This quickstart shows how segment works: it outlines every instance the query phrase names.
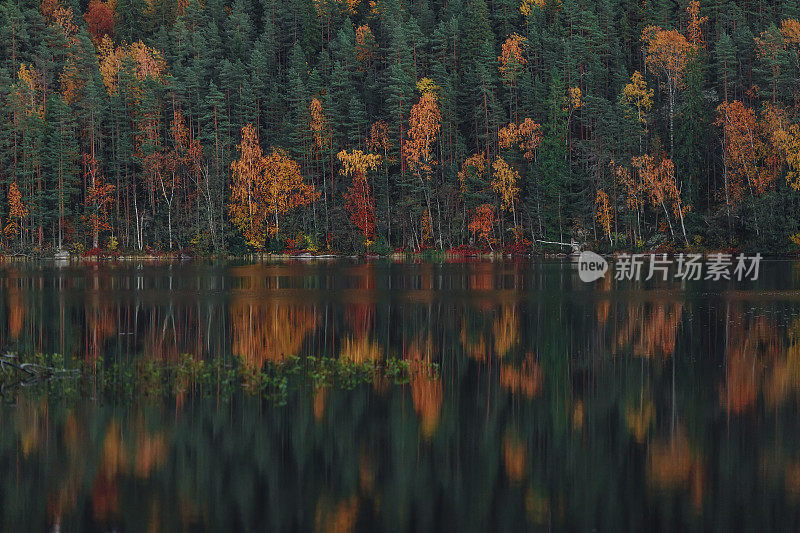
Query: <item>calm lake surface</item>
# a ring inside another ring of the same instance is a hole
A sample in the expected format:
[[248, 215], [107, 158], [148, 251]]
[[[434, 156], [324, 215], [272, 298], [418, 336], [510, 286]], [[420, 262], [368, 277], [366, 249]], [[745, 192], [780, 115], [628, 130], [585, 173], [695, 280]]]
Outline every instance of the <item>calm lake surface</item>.
[[407, 385], [363, 384], [352, 390], [293, 391], [285, 405], [245, 395], [227, 399], [180, 397], [170, 402], [115, 402], [86, 399], [68, 405], [14, 394], [0, 405], [0, 528], [13, 531], [74, 530], [174, 531], [178, 530], [465, 531], [541, 529], [570, 530], [788, 530], [800, 528], [800, 262], [763, 261], [758, 282], [580, 282], [574, 262], [367, 263], [341, 260], [274, 264], [109, 264], [56, 267], [52, 264], [0, 265], [0, 340], [5, 352], [54, 353], [96, 364], [140, 358], [159, 360], [237, 358], [255, 367], [293, 355], [333, 356], [362, 362], [392, 357], [440, 364], [438, 379], [412, 379]]

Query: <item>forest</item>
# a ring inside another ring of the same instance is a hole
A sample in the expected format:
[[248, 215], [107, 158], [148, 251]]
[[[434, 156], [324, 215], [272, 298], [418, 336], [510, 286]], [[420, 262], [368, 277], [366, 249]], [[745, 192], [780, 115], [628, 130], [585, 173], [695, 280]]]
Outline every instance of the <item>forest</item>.
[[800, 249], [800, 5], [794, 0], [594, 0], [40, 0], [4, 0], [0, 5], [0, 242], [3, 254], [188, 252], [202, 254], [296, 251], [385, 254], [398, 250], [502, 251], [509, 253], [558, 250], [545, 242], [585, 242], [599, 250], [671, 250], [713, 247], [789, 254]]

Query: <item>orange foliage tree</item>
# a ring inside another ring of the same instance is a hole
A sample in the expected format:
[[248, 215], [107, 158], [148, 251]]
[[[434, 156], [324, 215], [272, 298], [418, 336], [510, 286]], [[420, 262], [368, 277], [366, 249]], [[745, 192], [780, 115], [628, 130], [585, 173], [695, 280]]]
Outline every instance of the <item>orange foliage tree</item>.
[[514, 103], [518, 100], [518, 87], [517, 80], [524, 70], [527, 64], [527, 59], [524, 54], [524, 49], [525, 39], [516, 33], [514, 33], [505, 40], [501, 46], [501, 54], [498, 58], [499, 64], [499, 69], [504, 83], [510, 87], [510, 92], [509, 111], [510, 115], [516, 119], [516, 113], [512, 111], [512, 107], [515, 109]]
[[7, 239], [14, 240], [20, 232], [22, 219], [28, 216], [28, 210], [22, 200], [22, 196], [17, 185], [16, 180], [9, 185], [8, 194], [8, 199], [9, 215], [4, 230]]
[[414, 105], [410, 111], [408, 138], [402, 145], [402, 154], [409, 168], [420, 180], [423, 186], [427, 210], [431, 213], [431, 205], [429, 188], [431, 175], [436, 162], [434, 158], [433, 147], [441, 127], [441, 118], [436, 91], [438, 89], [429, 78], [424, 78], [417, 83], [417, 87], [421, 94], [419, 102]]
[[633, 228], [634, 238], [641, 235], [641, 211], [644, 204], [643, 198], [644, 188], [638, 179], [636, 174], [631, 172], [629, 168], [623, 165], [618, 165], [613, 159], [609, 164], [611, 170], [614, 174], [618, 182], [622, 184], [625, 194], [625, 207], [629, 213], [635, 213], [636, 223], [634, 227], [632, 217], [628, 220]]
[[677, 90], [680, 88], [685, 70], [689, 62], [692, 47], [687, 39], [682, 34], [675, 30], [665, 30], [657, 26], [647, 26], [643, 32], [642, 39], [646, 46], [646, 65], [657, 74], [662, 74], [666, 79], [669, 101], [670, 149], [672, 154], [674, 147], [674, 113]]
[[103, 37], [112, 35], [114, 28], [114, 7], [108, 2], [104, 2], [100, 0], [91, 0], [84, 16], [87, 23], [88, 30], [92, 38], [92, 41], [96, 44], [100, 43]]
[[429, 178], [435, 163], [432, 156], [432, 150], [441, 126], [441, 115], [438, 105], [438, 98], [435, 91], [436, 87], [432, 85], [429, 79], [425, 78], [417, 84], [422, 94], [418, 103], [413, 106], [410, 112], [408, 138], [403, 145], [403, 155], [410, 169], [421, 176]]
[[201, 178], [202, 146], [197, 140], [193, 138], [191, 130], [187, 127], [183, 116], [179, 110], [175, 109], [173, 115], [172, 139], [173, 143], [172, 149], [166, 152], [163, 157], [164, 172], [157, 174], [158, 181], [167, 209], [169, 248], [173, 249], [173, 232], [172, 217], [173, 205], [180, 197], [182, 192], [188, 194], [186, 187], [190, 179], [200, 188]]
[[687, 28], [687, 40], [693, 47], [704, 46], [701, 25], [708, 21], [708, 17], [700, 17], [700, 2], [697, 0], [689, 1], [689, 4], [686, 9], [689, 16]]
[[638, 171], [643, 189], [649, 197], [652, 206], [662, 206], [671, 235], [675, 235], [667, 205], [671, 205], [673, 214], [680, 222], [684, 241], [688, 244], [684, 223], [684, 216], [689, 210], [691, 206], [684, 206], [681, 199], [680, 192], [675, 179], [674, 164], [670, 159], [663, 157], [658, 160], [650, 155], [632, 158], [632, 165]]
[[522, 0], [520, 6], [520, 13], [526, 17], [530, 16], [533, 11], [533, 8], [543, 9], [546, 5], [546, 0]]
[[462, 165], [461, 169], [458, 173], [459, 182], [462, 193], [466, 192], [468, 187], [468, 182], [470, 178], [476, 179], [484, 175], [486, 168], [486, 158], [482, 153], [470, 155]]
[[[647, 113], [652, 109], [654, 94], [654, 89], [648, 89], [647, 84], [639, 71], [634, 71], [630, 82], [623, 87], [622, 97], [628, 104], [636, 110], [637, 120], [646, 134], [647, 128]], [[640, 153], [642, 152], [643, 140], [640, 131], [639, 138], [639, 145]]]
[[368, 69], [375, 58], [378, 46], [375, 38], [369, 26], [367, 24], [356, 27], [356, 42], [355, 44], [356, 58], [359, 64], [359, 69], [364, 70]]
[[482, 204], [476, 208], [473, 216], [469, 224], [468, 229], [473, 235], [477, 243], [483, 241], [487, 243], [491, 250], [491, 242], [490, 237], [494, 224], [495, 215], [493, 206], [489, 204]]
[[276, 149], [268, 156], [264, 156], [260, 147], [255, 129], [251, 123], [242, 128], [242, 140], [238, 146], [239, 158], [231, 162], [232, 178], [229, 212], [233, 222], [240, 230], [249, 244], [260, 250], [264, 247], [266, 234], [273, 236], [278, 234], [280, 217], [297, 207], [311, 203], [319, 196], [313, 185], [304, 183], [298, 163]]
[[613, 239], [611, 233], [613, 223], [614, 215], [608, 196], [602, 189], [598, 189], [596, 199], [596, 219], [603, 229], [604, 232], [608, 237], [613, 247]]
[[524, 49], [525, 39], [518, 34], [514, 33], [505, 40], [501, 46], [501, 54], [498, 58], [500, 71], [504, 81], [509, 85], [513, 86], [524, 68], [527, 64], [527, 60], [524, 55]]
[[350, 216], [351, 221], [360, 229], [363, 235], [365, 245], [368, 249], [374, 236], [375, 218], [375, 203], [368, 180], [367, 172], [376, 170], [381, 162], [381, 156], [374, 154], [366, 154], [359, 150], [348, 152], [341, 150], [337, 156], [342, 164], [341, 175], [352, 178], [352, 182], [348, 190], [344, 195], [346, 208]]
[[103, 175], [95, 158], [88, 154], [84, 154], [84, 173], [87, 189], [84, 202], [86, 210], [84, 220], [88, 223], [91, 235], [93, 249], [99, 248], [99, 240], [100, 232], [111, 230], [108, 209], [114, 201], [113, 193], [115, 189], [114, 185], [106, 184]]
[[125, 60], [130, 59], [134, 61], [136, 79], [140, 81], [150, 78], [157, 81], [162, 81], [166, 70], [166, 62], [159, 51], [145, 45], [142, 41], [138, 41], [128, 46], [120, 46], [114, 47], [113, 43], [108, 35], [102, 37], [98, 50], [98, 58], [100, 62], [100, 73], [109, 96], [117, 91], [119, 74]]
[[497, 157], [493, 164], [493, 179], [491, 185], [493, 191], [499, 196], [501, 207], [503, 210], [512, 212], [515, 229], [517, 224], [516, 219], [516, 201], [520, 190], [516, 183], [520, 180], [518, 172], [509, 166], [503, 158]]
[[782, 160], [787, 166], [786, 183], [794, 190], [800, 190], [800, 125], [789, 123], [785, 112], [772, 109], [767, 112], [765, 117], [770, 140], [774, 150], [780, 154]]
[[506, 149], [516, 147], [523, 152], [523, 156], [526, 160], [530, 161], [535, 158], [535, 152], [541, 143], [542, 139], [542, 133], [541, 126], [529, 118], [525, 118], [523, 122], [518, 125], [511, 123], [500, 129], [498, 135], [500, 147]]
[[314, 149], [317, 151], [321, 151], [324, 146], [324, 138], [326, 122], [321, 102], [317, 98], [313, 98], [309, 106], [310, 122], [310, 128], [313, 138]]
[[726, 167], [725, 184], [725, 192], [726, 202], [731, 208], [735, 208], [743, 199], [746, 188], [750, 187], [756, 192], [760, 194], [766, 190], [772, 181], [772, 175], [765, 166], [761, 164], [761, 158], [767, 149], [759, 132], [759, 126], [755, 112], [737, 100], [727, 103], [720, 104], [717, 109], [718, 116], [716, 124], [722, 127], [724, 142], [724, 158]]

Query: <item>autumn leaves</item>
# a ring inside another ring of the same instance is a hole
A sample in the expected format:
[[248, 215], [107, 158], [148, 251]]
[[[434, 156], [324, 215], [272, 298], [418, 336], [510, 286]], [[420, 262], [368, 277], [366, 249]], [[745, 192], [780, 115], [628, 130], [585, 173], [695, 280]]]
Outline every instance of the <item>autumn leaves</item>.
[[[312, 184], [305, 184], [298, 164], [281, 151], [275, 149], [270, 157], [263, 157], [253, 126], [249, 125], [242, 129], [242, 142], [238, 147], [240, 157], [231, 164], [233, 178], [229, 211], [233, 222], [242, 232], [249, 244], [260, 251], [264, 248], [267, 236], [276, 236], [279, 228], [279, 218], [294, 208], [309, 204], [321, 196]], [[420, 222], [418, 242], [423, 244], [432, 234], [430, 215], [431, 203], [428, 183], [436, 161], [433, 151], [441, 121], [436, 93], [437, 87], [426, 77], [417, 84], [421, 99], [411, 109], [407, 136], [402, 147], [402, 155], [408, 169], [422, 182], [427, 208]], [[380, 155], [356, 150], [342, 150], [336, 155], [341, 166], [340, 175], [352, 181], [343, 195], [350, 221], [361, 231], [367, 251], [373, 243], [375, 227], [375, 200], [370, 181], [370, 173], [376, 171], [385, 158]], [[324, 113], [320, 101], [314, 97], [310, 105], [310, 128], [316, 149], [321, 152], [326, 142]], [[369, 146], [373, 149], [386, 151], [390, 145], [386, 123], [377, 122], [372, 126]]]
[[[242, 139], [238, 147], [238, 158], [231, 163], [232, 176], [229, 212], [232, 222], [242, 233], [248, 244], [259, 251], [265, 249], [268, 239], [278, 236], [281, 217], [296, 208], [310, 204], [320, 197], [321, 192], [303, 178], [300, 166], [283, 151], [276, 149], [268, 156], [263, 155], [254, 126], [248, 125], [242, 129]], [[437, 93], [439, 89], [431, 79], [423, 78], [417, 84], [419, 99], [410, 109], [408, 124], [400, 151], [407, 174], [417, 182], [425, 206], [412, 231], [414, 249], [443, 245], [440, 213], [431, 178], [437, 163], [436, 144], [442, 120]], [[517, 207], [520, 191], [520, 173], [499, 154], [488, 166], [484, 154], [474, 154], [467, 159], [459, 176], [462, 192], [466, 193], [468, 188], [482, 187], [482, 193], [495, 195], [496, 203], [483, 203], [470, 209], [468, 229], [474, 237], [476, 246], [493, 247], [496, 222], [495, 205], [510, 216], [515, 239], [521, 239], [522, 231], [518, 224]], [[339, 151], [336, 157], [340, 167], [339, 174], [345, 181], [347, 189], [342, 194], [349, 220], [362, 236], [365, 251], [369, 251], [375, 239], [376, 203], [372, 183], [373, 174], [386, 162], [391, 145], [389, 128], [384, 121], [372, 125], [368, 148], [382, 154], [365, 152], [359, 149]], [[499, 131], [499, 144], [506, 153], [513, 156], [518, 153], [524, 161], [532, 161], [542, 136], [541, 127], [529, 117], [517, 124], [511, 123]], [[329, 148], [324, 110], [319, 99], [313, 98], [309, 106], [309, 128], [315, 151], [321, 153]], [[491, 173], [491, 182], [484, 186], [483, 174]]]
[[[675, 168], [672, 158], [674, 151], [674, 121], [677, 92], [682, 87], [683, 77], [688, 66], [703, 45], [701, 26], [708, 19], [699, 15], [699, 2], [691, 0], [686, 10], [689, 18], [686, 36], [676, 30], [666, 30], [658, 26], [648, 26], [643, 30], [641, 38], [645, 48], [645, 65], [652, 73], [663, 78], [668, 98], [668, 118], [670, 142], [668, 155], [658, 145], [649, 153], [645, 153], [643, 141], [648, 129], [648, 116], [653, 104], [654, 90], [649, 88], [641, 73], [635, 71], [621, 93], [620, 100], [630, 112], [641, 129], [639, 133], [639, 155], [633, 156], [628, 165], [610, 161], [613, 181], [612, 188], [615, 192], [619, 183], [624, 193], [623, 212], [628, 213], [628, 222], [632, 233], [638, 241], [642, 235], [642, 221], [647, 215], [645, 208], [649, 205], [663, 213], [663, 227], [674, 240], [677, 236], [688, 245], [684, 221], [684, 215], [692, 208], [682, 201], [683, 184], [676, 179]], [[598, 187], [596, 199], [596, 219], [609, 241], [613, 246], [613, 231], [616, 209], [616, 192], [612, 198], [603, 188]], [[653, 215], [658, 221], [660, 212]]]
[[264, 248], [267, 236], [275, 236], [279, 231], [280, 217], [297, 207], [311, 203], [319, 196], [313, 185], [305, 183], [301, 174], [299, 165], [286, 154], [276, 149], [269, 156], [264, 156], [261, 150], [255, 129], [251, 124], [242, 128], [242, 140], [238, 147], [240, 157], [231, 164], [232, 177], [229, 210], [232, 222], [239, 228], [250, 245], [259, 250]]

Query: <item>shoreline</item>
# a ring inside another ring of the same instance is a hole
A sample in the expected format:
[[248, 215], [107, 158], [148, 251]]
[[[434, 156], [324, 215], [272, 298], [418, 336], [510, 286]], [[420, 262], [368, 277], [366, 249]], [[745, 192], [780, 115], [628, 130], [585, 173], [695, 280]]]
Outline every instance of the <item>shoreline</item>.
[[[258, 262], [281, 261], [327, 261], [350, 260], [372, 261], [379, 260], [406, 261], [438, 261], [478, 260], [497, 261], [516, 259], [549, 259], [578, 257], [579, 253], [551, 253], [531, 252], [521, 253], [445, 251], [397, 252], [388, 254], [313, 254], [309, 252], [299, 253], [270, 253], [266, 252], [238, 255], [234, 254], [212, 255], [191, 255], [179, 252], [160, 254], [112, 254], [72, 255], [36, 255], [22, 254], [0, 255], [0, 263], [53, 262], [59, 264], [73, 264], [103, 262], [148, 263], [166, 262], [175, 263], [186, 263], [196, 261], [243, 261]], [[615, 258], [623, 254], [662, 255], [674, 256], [681, 253], [692, 254], [699, 254], [705, 258], [711, 255], [720, 253], [753, 255], [758, 252], [748, 253], [723, 249], [707, 249], [701, 250], [664, 252], [659, 250], [635, 251], [594, 252], [604, 257]], [[798, 258], [798, 254], [784, 253], [760, 253], [763, 258], [792, 260]]]

